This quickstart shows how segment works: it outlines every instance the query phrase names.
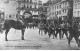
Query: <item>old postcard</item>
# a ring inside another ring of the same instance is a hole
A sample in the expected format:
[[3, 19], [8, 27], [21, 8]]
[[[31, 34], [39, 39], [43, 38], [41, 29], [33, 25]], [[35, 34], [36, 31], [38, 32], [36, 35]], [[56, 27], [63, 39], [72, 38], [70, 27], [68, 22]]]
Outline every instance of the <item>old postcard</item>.
[[0, 0], [0, 50], [80, 50], [80, 0]]

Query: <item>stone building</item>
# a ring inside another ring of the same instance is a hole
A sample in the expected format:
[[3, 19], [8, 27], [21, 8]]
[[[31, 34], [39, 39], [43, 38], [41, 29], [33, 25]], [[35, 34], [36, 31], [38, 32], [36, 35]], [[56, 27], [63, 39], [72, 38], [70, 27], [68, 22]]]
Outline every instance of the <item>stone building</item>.
[[47, 11], [49, 12], [47, 13], [49, 18], [51, 18], [51, 19], [55, 17], [59, 17], [57, 18], [61, 17], [63, 19], [67, 17], [67, 15], [69, 7], [69, 3], [65, 0], [59, 0], [55, 1], [57, 0], [52, 0], [53, 3], [50, 4]]
[[38, 0], [38, 15], [42, 14], [43, 6], [42, 1]]
[[38, 11], [38, 6], [39, 8], [41, 3], [43, 3], [39, 0], [0, 0], [0, 11], [3, 11], [5, 14], [5, 19], [14, 19], [15, 20], [16, 19], [16, 15], [18, 12], [19, 11], [23, 8], [26, 10], [30, 11], [33, 15], [38, 15], [39, 14]]
[[32, 11], [30, 12], [34, 15], [38, 15], [38, 9], [40, 0], [17, 0], [18, 2], [19, 9], [23, 7], [26, 9], [24, 10]]
[[0, 4], [0, 11], [3, 11], [5, 15], [5, 19], [12, 19], [16, 20], [16, 15], [23, 7], [25, 11], [26, 10], [27, 10], [31, 12], [33, 16], [34, 15], [38, 15], [43, 12], [38, 9], [40, 8], [44, 5], [42, 5], [42, 1], [40, 0], [0, 0], [1, 1]]
[[75, 17], [80, 17], [80, 0], [74, 0], [73, 6], [74, 4], [73, 10], [74, 8], [73, 15]]

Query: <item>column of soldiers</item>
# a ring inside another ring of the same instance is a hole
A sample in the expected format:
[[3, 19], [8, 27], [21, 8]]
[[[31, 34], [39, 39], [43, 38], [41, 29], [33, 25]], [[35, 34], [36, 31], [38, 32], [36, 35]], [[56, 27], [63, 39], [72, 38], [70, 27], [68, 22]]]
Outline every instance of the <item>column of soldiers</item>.
[[[49, 35], [49, 39], [51, 37], [51, 34], [53, 36], [53, 39], [54, 39], [58, 37], [58, 34], [59, 34], [59, 38], [62, 39], [64, 37], [64, 34], [66, 35], [66, 37], [68, 39], [68, 44], [70, 45], [70, 43], [72, 39], [74, 37], [79, 47], [80, 46], [80, 40], [79, 41], [80, 31], [77, 30], [79, 29], [79, 22], [78, 23], [76, 23], [76, 20], [72, 22], [72, 26], [68, 23], [68, 21], [63, 21], [63, 20], [61, 20], [61, 18], [59, 18], [55, 20], [53, 19], [53, 21], [52, 20], [48, 20], [46, 19], [46, 22], [44, 22], [45, 20], [44, 19], [42, 25], [40, 25], [41, 27], [40, 27], [40, 30], [41, 30], [41, 28], [42, 28], [43, 31], [43, 30], [45, 35], [48, 34]], [[41, 24], [41, 23], [40, 23]], [[40, 32], [40, 31], [39, 31]], [[41, 33], [42, 34], [42, 33]]]

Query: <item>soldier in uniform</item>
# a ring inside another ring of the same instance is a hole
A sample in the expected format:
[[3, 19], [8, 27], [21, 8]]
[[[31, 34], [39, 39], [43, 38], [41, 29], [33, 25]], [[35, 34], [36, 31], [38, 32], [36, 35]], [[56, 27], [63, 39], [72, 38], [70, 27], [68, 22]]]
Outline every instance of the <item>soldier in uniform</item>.
[[22, 24], [23, 25], [24, 25], [23, 21], [22, 21], [24, 16], [24, 12], [23, 8], [20, 12], [19, 20]]
[[70, 43], [73, 38], [74, 37], [76, 41], [76, 42], [78, 45], [78, 47], [80, 42], [79, 41], [79, 37], [78, 24], [77, 25], [76, 20], [73, 24], [73, 26], [69, 28], [70, 35], [69, 36], [68, 43], [70, 46]]

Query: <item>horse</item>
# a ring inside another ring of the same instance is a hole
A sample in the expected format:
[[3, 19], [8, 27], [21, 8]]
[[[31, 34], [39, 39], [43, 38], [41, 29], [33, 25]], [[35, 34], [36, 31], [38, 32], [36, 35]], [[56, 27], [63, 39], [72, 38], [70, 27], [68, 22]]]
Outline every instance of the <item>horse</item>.
[[[5, 30], [5, 40], [8, 41], [7, 37], [8, 33], [10, 31], [11, 28], [13, 28], [18, 30], [21, 30], [22, 33], [21, 39], [24, 40], [24, 32], [25, 32], [25, 30], [28, 23], [34, 22], [29, 20], [31, 20], [31, 16], [29, 18], [26, 18], [23, 16], [22, 22], [23, 22], [23, 24], [20, 21], [17, 20], [16, 22], [15, 20], [5, 20], [5, 22], [4, 22], [4, 27], [3, 30]], [[29, 13], [29, 12], [26, 12], [26, 13]], [[24, 25], [23, 25], [24, 24]]]
[[[12, 27], [13, 28], [19, 30], [21, 30], [22, 34], [22, 38], [21, 36], [22, 40], [24, 40], [24, 34], [26, 27], [26, 25], [21, 25], [23, 24], [19, 21], [11, 20], [6, 20], [4, 24], [5, 36], [5, 40], [8, 41], [7, 37], [8, 33]], [[25, 23], [24, 22], [24, 24], [25, 24]]]

